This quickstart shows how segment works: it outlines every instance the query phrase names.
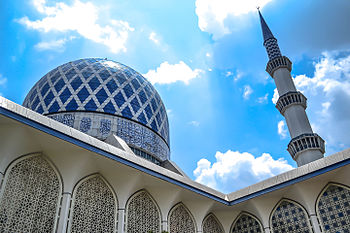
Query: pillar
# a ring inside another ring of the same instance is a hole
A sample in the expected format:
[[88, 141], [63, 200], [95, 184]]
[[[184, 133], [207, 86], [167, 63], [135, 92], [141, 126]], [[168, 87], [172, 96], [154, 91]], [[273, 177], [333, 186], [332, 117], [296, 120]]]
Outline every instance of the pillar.
[[125, 209], [123, 208], [119, 209], [118, 210], [118, 233], [124, 233], [125, 219]]
[[64, 233], [67, 231], [68, 219], [69, 211], [70, 209], [71, 195], [72, 197], [71, 193], [65, 192], [62, 196], [62, 204], [61, 202], [59, 217], [57, 226], [57, 230], [56, 232], [60, 233]]

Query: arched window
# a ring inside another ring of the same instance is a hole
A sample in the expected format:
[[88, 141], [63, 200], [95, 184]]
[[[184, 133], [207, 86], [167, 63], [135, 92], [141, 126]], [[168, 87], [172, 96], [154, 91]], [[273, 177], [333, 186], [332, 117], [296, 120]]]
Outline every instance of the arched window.
[[345, 232], [350, 229], [350, 189], [346, 186], [334, 184], [329, 184], [324, 188], [319, 197], [316, 206], [318, 215], [324, 232]]
[[116, 231], [116, 210], [117, 208], [116, 199], [112, 191], [103, 179], [99, 175], [95, 175], [80, 182], [73, 193], [73, 202], [72, 207], [73, 213], [72, 213], [70, 230], [71, 232], [82, 233], [101, 232], [112, 233]]
[[127, 214], [126, 224], [126, 228], [128, 233], [143, 233], [143, 232], [147, 233], [151, 231], [154, 233], [160, 232], [160, 223], [161, 219], [160, 216], [160, 212], [157, 206], [149, 194], [145, 191], [140, 191], [132, 196], [128, 202], [126, 210]]
[[302, 206], [293, 201], [287, 200], [281, 200], [275, 208], [272, 215], [270, 221], [272, 233], [289, 232], [306, 232], [304, 233], [312, 232], [310, 225], [308, 216], [306, 212]]
[[263, 232], [263, 229], [261, 224], [257, 218], [250, 214], [246, 213], [241, 213], [236, 219], [234, 223], [232, 228], [231, 233], [241, 233], [252, 232], [256, 233]]
[[62, 185], [58, 176], [49, 163], [40, 155], [21, 158], [9, 167], [5, 175], [4, 184], [1, 191], [0, 210], [0, 232], [54, 232], [56, 224], [59, 200], [62, 189]]
[[196, 232], [195, 222], [194, 221], [190, 213], [185, 206], [181, 203], [180, 203], [175, 206], [172, 209], [169, 214], [169, 227], [170, 233], [192, 233]]
[[213, 214], [209, 214], [203, 221], [203, 233], [224, 233], [223, 227], [221, 225], [218, 220]]

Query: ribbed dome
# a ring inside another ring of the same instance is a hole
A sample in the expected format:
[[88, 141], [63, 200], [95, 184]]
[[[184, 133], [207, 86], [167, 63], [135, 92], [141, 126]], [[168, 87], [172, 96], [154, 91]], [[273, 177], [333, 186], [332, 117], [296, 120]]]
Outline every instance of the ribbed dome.
[[82, 59], [75, 61], [66, 63], [56, 68], [41, 78], [29, 92], [23, 103], [24, 106], [45, 115], [61, 112], [80, 111], [98, 112], [116, 115], [136, 121], [150, 128], [161, 136], [169, 144], [168, 120], [165, 108], [158, 93], [154, 88], [144, 77], [134, 70], [120, 63], [104, 59]]

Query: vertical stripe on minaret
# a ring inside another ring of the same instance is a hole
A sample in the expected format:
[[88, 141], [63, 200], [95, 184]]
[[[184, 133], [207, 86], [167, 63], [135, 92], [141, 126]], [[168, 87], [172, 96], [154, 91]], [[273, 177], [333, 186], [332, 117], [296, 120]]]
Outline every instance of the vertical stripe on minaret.
[[264, 42], [263, 44], [266, 49], [269, 59], [266, 70], [274, 80], [280, 97], [276, 103], [276, 107], [284, 117], [285, 117], [291, 138], [292, 138], [287, 149], [299, 166], [306, 164], [318, 159], [322, 158], [325, 151], [324, 140], [318, 135], [313, 132], [305, 111], [307, 105], [306, 103], [307, 99], [301, 92], [297, 91], [291, 76], [292, 63], [289, 59], [281, 54], [277, 41], [265, 21], [259, 10], [258, 10], [263, 34]]

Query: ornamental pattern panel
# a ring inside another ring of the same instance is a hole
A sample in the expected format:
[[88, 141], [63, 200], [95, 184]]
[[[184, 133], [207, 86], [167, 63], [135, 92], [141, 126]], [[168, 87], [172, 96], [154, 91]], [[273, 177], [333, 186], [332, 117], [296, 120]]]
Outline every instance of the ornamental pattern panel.
[[160, 214], [156, 205], [149, 196], [147, 192], [142, 191], [132, 198], [127, 207], [127, 233], [147, 233], [151, 231], [154, 233], [160, 232]]
[[293, 232], [302, 232], [307, 233], [312, 231], [310, 230], [308, 217], [302, 207], [298, 205], [288, 201], [283, 200], [278, 206], [275, 210], [272, 216], [271, 222], [272, 226], [272, 233]]
[[232, 230], [232, 233], [254, 233], [263, 232], [261, 226], [257, 220], [249, 215], [245, 214], [242, 214], [236, 222]]
[[2, 192], [2, 196], [0, 204], [0, 232], [28, 232], [33, 233], [54, 232], [57, 211], [61, 189], [61, 184], [56, 174], [47, 161], [40, 156], [35, 156], [17, 162], [8, 172], [5, 176], [5, 181]]
[[211, 214], [210, 216], [206, 218], [203, 224], [203, 233], [224, 233], [224, 232], [220, 224], [215, 217]]
[[338, 232], [349, 233], [350, 231], [350, 190], [344, 187], [339, 186], [335, 185], [330, 185], [322, 194], [317, 204], [318, 210], [318, 215], [320, 218], [324, 231], [328, 233]]
[[148, 127], [161, 136], [169, 146], [169, 125], [165, 107], [158, 93], [152, 85], [140, 74], [131, 68], [120, 63], [105, 59], [91, 58], [89, 59], [82, 59], [66, 63], [54, 69], [41, 78], [33, 87], [28, 94], [23, 102], [23, 106], [45, 115], [61, 112], [83, 111], [84, 112], [98, 112], [125, 117]]
[[112, 192], [102, 179], [98, 176], [94, 176], [80, 184], [75, 192], [74, 196], [73, 205], [73, 210], [71, 228], [71, 232], [81, 233], [102, 232], [106, 233], [111, 232], [111, 233], [115, 232], [116, 226], [116, 202]]
[[169, 223], [170, 233], [192, 233], [196, 232], [195, 224], [186, 208], [181, 204], [177, 206], [176, 206], [174, 210], [173, 209], [169, 217]]
[[282, 56], [276, 39], [274, 38], [270, 38], [264, 42], [264, 45], [266, 49], [268, 54], [269, 60], [273, 60], [274, 59]]
[[110, 134], [115, 134], [124, 140], [128, 145], [140, 148], [155, 156], [158, 160], [163, 161], [170, 158], [170, 153], [169, 148], [166, 143], [158, 134], [146, 127], [133, 121], [121, 117], [97, 113], [74, 112], [72, 113], [57, 113], [47, 116], [62, 123], [79, 130], [89, 135], [104, 141]]

